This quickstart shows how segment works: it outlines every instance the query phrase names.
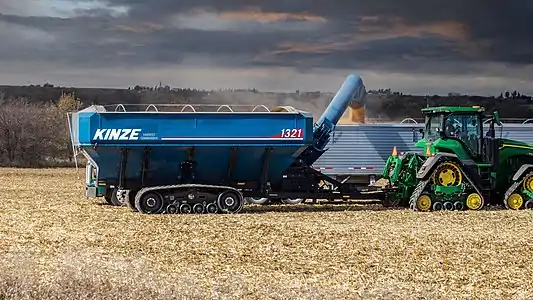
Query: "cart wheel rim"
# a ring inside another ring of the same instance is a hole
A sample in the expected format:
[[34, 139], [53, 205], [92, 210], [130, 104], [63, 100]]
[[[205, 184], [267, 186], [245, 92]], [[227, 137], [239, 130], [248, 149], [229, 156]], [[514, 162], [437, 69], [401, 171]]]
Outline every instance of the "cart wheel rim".
[[198, 214], [200, 214], [204, 212], [204, 206], [200, 203], [198, 203], [193, 206], [193, 211]]
[[170, 214], [176, 214], [178, 210], [177, 206], [173, 204], [170, 204], [167, 208], [167, 213]]
[[150, 195], [143, 196], [143, 197], [138, 204], [139, 205], [138, 210], [144, 213], [153, 214], [157, 214], [161, 212], [164, 208], [164, 202], [162, 198], [157, 194], [148, 194]]
[[224, 198], [224, 203], [225, 205], [230, 207], [234, 205], [236, 201], [232, 196], [229, 196]]
[[220, 211], [224, 212], [225, 213], [238, 213], [242, 208], [244, 204], [244, 199], [237, 192], [231, 191], [227, 191], [220, 194], [217, 200], [217, 205]]
[[151, 208], [153, 208], [157, 203], [156, 199], [153, 197], [151, 197], [147, 199], [146, 202], [147, 206]]
[[207, 212], [212, 214], [217, 212], [218, 210], [218, 208], [215, 203], [211, 203], [206, 206], [206, 208]]
[[182, 204], [180, 207], [180, 213], [185, 214], [186, 214], [190, 213], [192, 209], [190, 208], [192, 207], [188, 204]]

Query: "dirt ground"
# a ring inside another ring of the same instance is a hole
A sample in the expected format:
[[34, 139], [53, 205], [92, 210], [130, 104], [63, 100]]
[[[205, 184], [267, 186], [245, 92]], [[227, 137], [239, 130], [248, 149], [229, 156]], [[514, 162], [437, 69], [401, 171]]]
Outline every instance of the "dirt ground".
[[533, 211], [502, 211], [418, 213], [403, 209], [385, 210], [379, 206], [350, 204], [343, 205], [247, 206], [243, 213], [236, 215], [144, 215], [132, 212], [127, 208], [106, 205], [104, 200], [87, 200], [83, 194], [84, 169], [77, 172], [71, 169], [31, 170], [0, 169], [0, 299], [297, 299], [454, 299], [458, 298], [489, 299], [531, 299], [533, 294], [533, 266], [531, 258], [533, 251]]

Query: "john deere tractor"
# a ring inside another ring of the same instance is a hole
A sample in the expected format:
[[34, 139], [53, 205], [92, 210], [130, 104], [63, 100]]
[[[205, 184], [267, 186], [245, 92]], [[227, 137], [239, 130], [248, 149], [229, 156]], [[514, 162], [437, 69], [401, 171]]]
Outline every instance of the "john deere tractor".
[[[386, 163], [382, 176], [389, 181], [389, 194], [384, 204], [406, 206], [418, 211], [457, 210], [479, 210], [488, 205], [502, 205], [509, 209], [533, 208], [533, 145], [508, 139], [496, 138], [495, 125], [502, 126], [497, 111], [486, 117], [484, 107], [475, 106], [471, 107], [433, 107], [421, 109], [425, 116], [425, 128], [421, 129], [422, 137], [415, 146], [421, 149], [420, 153], [410, 152], [398, 155], [395, 148]], [[489, 131], [484, 135], [483, 122], [489, 122]]]

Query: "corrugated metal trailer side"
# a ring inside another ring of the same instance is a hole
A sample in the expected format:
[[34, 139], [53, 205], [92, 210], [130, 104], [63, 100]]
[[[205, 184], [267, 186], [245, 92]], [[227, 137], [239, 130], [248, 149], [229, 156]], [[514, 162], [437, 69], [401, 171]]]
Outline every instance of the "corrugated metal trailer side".
[[[422, 136], [419, 130], [423, 128], [424, 124], [351, 124], [349, 125], [337, 125], [332, 139], [328, 145], [329, 150], [317, 160], [313, 166], [322, 172], [338, 179], [367, 185], [375, 180], [379, 179], [387, 159], [396, 145], [398, 152], [421, 151], [413, 146]], [[496, 127], [496, 136], [499, 137], [522, 141], [533, 144], [533, 124], [503, 124], [503, 131]], [[485, 124], [485, 134], [488, 129], [488, 124]]]

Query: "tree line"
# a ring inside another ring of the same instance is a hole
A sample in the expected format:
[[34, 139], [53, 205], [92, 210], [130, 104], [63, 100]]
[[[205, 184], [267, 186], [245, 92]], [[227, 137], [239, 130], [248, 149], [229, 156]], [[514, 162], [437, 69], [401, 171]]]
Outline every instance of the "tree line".
[[65, 166], [73, 165], [73, 155], [70, 140], [69, 127], [66, 113], [79, 110], [82, 106], [82, 102], [71, 94], [64, 94], [57, 100], [43, 103], [33, 102], [23, 99], [6, 99], [0, 96], [0, 166], [7, 167], [42, 167]]

